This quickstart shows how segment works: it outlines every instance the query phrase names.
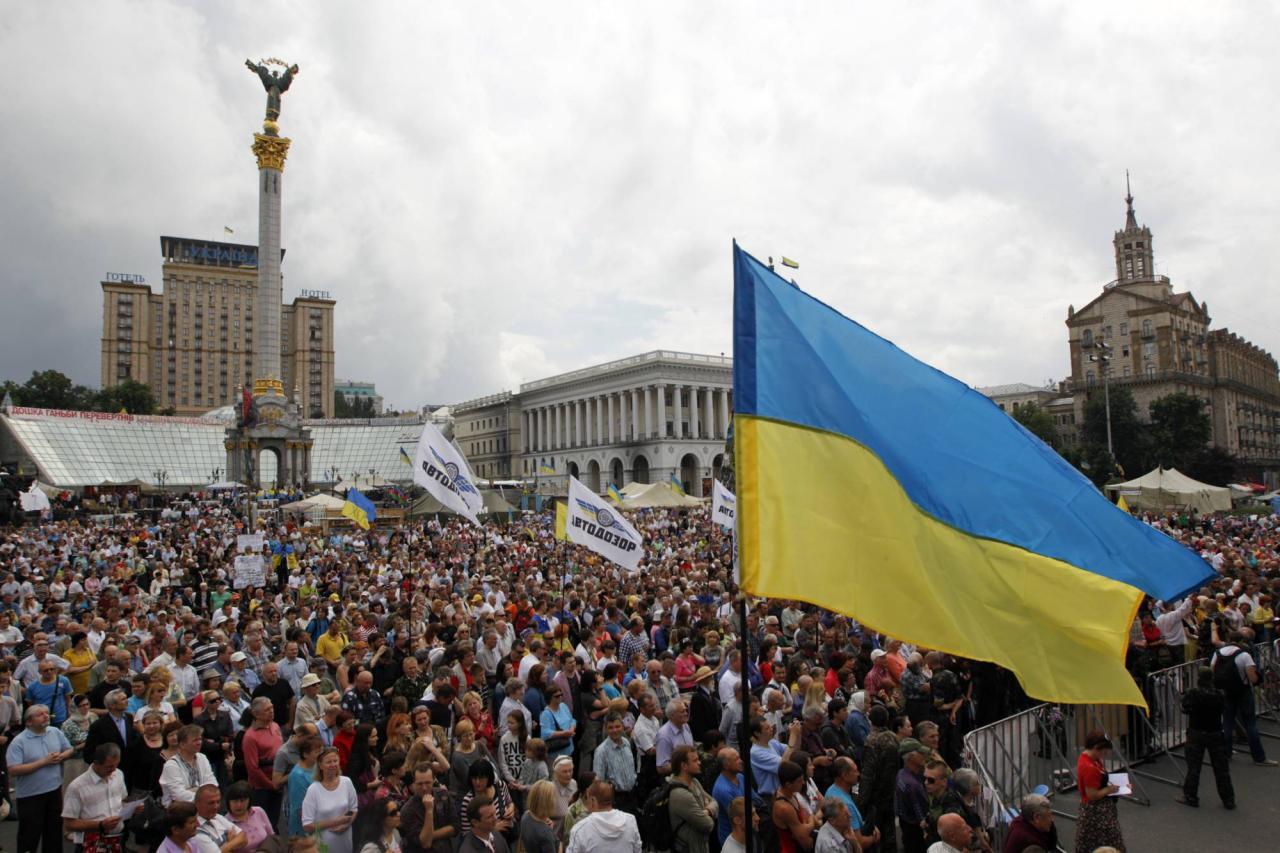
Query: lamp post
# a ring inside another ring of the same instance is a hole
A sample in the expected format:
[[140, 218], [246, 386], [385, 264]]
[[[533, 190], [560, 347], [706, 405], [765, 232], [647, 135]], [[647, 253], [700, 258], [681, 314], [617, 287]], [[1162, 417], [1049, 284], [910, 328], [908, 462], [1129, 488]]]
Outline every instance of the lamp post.
[[155, 470], [153, 473], [153, 477], [163, 491], [167, 478], [167, 470]]
[[1104, 386], [1104, 395], [1106, 422], [1107, 449], [1113, 467], [1115, 463], [1112, 438], [1111, 413], [1109, 399], [1109, 368], [1112, 357], [1111, 353], [1112, 347], [1102, 339], [1094, 343], [1098, 353], [1089, 356], [1090, 361], [1099, 364]]

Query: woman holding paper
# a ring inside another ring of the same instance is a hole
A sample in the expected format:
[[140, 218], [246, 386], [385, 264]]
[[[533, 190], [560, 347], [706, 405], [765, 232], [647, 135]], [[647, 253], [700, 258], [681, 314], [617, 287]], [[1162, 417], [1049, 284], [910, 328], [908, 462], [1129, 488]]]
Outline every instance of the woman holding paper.
[[1100, 847], [1109, 846], [1124, 852], [1125, 847], [1118, 819], [1116, 795], [1120, 793], [1120, 787], [1110, 782], [1104, 762], [1113, 745], [1102, 731], [1092, 731], [1086, 736], [1085, 745], [1077, 763], [1077, 780], [1082, 800], [1079, 815], [1075, 846], [1076, 853], [1090, 853]]

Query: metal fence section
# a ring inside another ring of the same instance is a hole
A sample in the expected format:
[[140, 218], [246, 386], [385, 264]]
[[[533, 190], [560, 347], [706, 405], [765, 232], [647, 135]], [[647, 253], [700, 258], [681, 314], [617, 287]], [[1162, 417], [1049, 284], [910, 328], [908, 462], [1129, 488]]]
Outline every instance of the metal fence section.
[[[1078, 814], [1076, 763], [1088, 731], [1102, 730], [1115, 744], [1106, 769], [1111, 772], [1128, 772], [1134, 787], [1133, 801], [1146, 806], [1152, 802], [1141, 782], [1142, 777], [1180, 787], [1185, 769], [1183, 757], [1175, 752], [1185, 746], [1186, 717], [1181, 708], [1182, 694], [1196, 684], [1199, 667], [1209, 666], [1209, 659], [1199, 659], [1149, 673], [1141, 686], [1149, 705], [1149, 713], [1131, 706], [1041, 704], [967, 733], [964, 740], [964, 763], [978, 773], [984, 785], [983, 803], [995, 850], [999, 848], [1024, 796], [1041, 792], [1053, 801], [1055, 813], [1074, 820]], [[1280, 722], [1280, 640], [1257, 645], [1254, 650], [1260, 678], [1254, 692], [1258, 716]], [[1179, 778], [1161, 775], [1140, 766], [1168, 755]]]

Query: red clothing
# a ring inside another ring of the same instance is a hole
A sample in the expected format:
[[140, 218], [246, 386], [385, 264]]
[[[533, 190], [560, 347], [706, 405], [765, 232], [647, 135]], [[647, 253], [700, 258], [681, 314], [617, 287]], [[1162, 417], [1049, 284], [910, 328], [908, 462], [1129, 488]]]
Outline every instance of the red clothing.
[[893, 652], [887, 654], [884, 659], [885, 664], [891, 675], [895, 684], [900, 684], [902, 677], [907, 665], [905, 660], [899, 652]]
[[840, 678], [838, 672], [834, 669], [829, 668], [824, 679], [824, 686], [828, 697], [833, 697], [840, 686]]
[[1143, 625], [1142, 630], [1143, 636], [1148, 645], [1158, 644], [1162, 639], [1162, 634], [1158, 626], [1153, 623], [1149, 625]]
[[1082, 803], [1089, 802], [1086, 792], [1087, 789], [1100, 789], [1106, 786], [1107, 773], [1104, 767], [1095, 759], [1086, 752], [1082, 752], [1077, 762], [1077, 777]]
[[272, 770], [276, 753], [284, 743], [278, 725], [273, 722], [266, 727], [251, 726], [244, 731], [243, 745], [248, 781], [252, 788], [262, 790], [275, 790], [272, 778]]
[[333, 745], [339, 753], [341, 771], [346, 774], [354, 740], [354, 731], [341, 730], [334, 735]]

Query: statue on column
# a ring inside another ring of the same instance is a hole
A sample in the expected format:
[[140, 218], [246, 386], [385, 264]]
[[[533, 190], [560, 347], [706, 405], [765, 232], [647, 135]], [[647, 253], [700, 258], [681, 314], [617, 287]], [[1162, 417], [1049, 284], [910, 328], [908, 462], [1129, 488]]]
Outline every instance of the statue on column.
[[259, 64], [247, 59], [245, 63], [246, 67], [258, 75], [267, 93], [267, 103], [265, 117], [265, 125], [269, 131], [275, 127], [280, 113], [282, 95], [290, 87], [293, 77], [299, 74], [299, 66], [295, 64], [287, 67], [283, 75], [276, 71], [269, 70], [268, 65], [272, 64], [285, 65], [281, 60], [267, 60]]

